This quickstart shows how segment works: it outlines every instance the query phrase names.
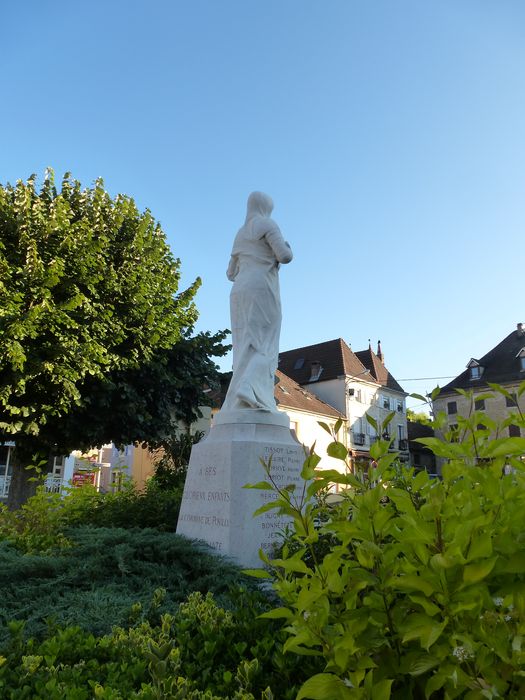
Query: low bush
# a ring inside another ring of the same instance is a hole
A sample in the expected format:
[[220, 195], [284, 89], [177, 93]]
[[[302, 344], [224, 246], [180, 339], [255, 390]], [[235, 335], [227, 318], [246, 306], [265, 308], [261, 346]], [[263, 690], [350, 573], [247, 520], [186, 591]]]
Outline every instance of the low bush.
[[[43, 639], [24, 639], [23, 623], [9, 623], [9, 637], [0, 648], [0, 696], [16, 700], [30, 698], [88, 700], [92, 698], [160, 700], [183, 698], [198, 700], [247, 700], [280, 698], [290, 700], [295, 697], [300, 683], [316, 668], [292, 655], [284, 656], [282, 649], [282, 635], [273, 623], [256, 618], [263, 609], [260, 597], [244, 589], [238, 589], [235, 612], [219, 607], [211, 594], [194, 593], [173, 613], [165, 613], [155, 622], [144, 618], [127, 628], [116, 627], [108, 635], [96, 636], [77, 626], [51, 630]], [[166, 592], [159, 588], [148, 605], [150, 611], [158, 611]], [[143, 618], [142, 605], [133, 606], [134, 617]]]
[[[440, 480], [401, 467], [387, 440], [378, 440], [370, 450], [377, 465], [364, 475], [316, 470], [319, 458], [312, 454], [303, 467], [304, 495], [296, 496], [294, 487], [280, 488], [271, 478], [271, 465], [267, 465], [268, 480], [251, 487], [276, 491], [277, 500], [268, 502], [259, 512], [275, 508], [292, 518], [291, 541], [282, 548], [280, 557], [264, 560], [271, 571], [257, 570], [252, 574], [270, 579], [283, 604], [262, 616], [284, 620], [286, 635], [285, 651], [307, 656], [314, 654], [322, 661], [323, 671], [307, 679], [296, 699], [352, 699], [465, 698], [469, 700], [504, 697], [525, 698], [525, 438], [493, 438], [491, 427], [484, 429], [482, 417], [474, 414], [463, 425], [462, 442], [428, 438], [423, 441], [445, 461]], [[335, 482], [345, 489], [341, 502], [328, 509], [323, 499], [314, 498]], [[327, 453], [345, 462], [348, 452], [334, 435]]]
[[161, 488], [153, 478], [142, 491], [128, 483], [120, 492], [101, 494], [92, 489], [72, 489], [64, 500], [65, 516], [68, 525], [84, 524], [100, 527], [137, 528], [153, 528], [168, 532], [175, 532], [176, 530], [183, 490], [183, 484], [169, 488]]
[[[76, 626], [58, 630], [42, 641], [23, 640], [21, 625], [10, 624], [11, 637], [0, 658], [0, 696], [14, 700], [30, 698], [46, 698], [50, 700], [92, 700], [90, 698], [159, 700], [163, 698], [187, 698], [213, 700], [218, 697], [231, 697], [240, 700], [253, 700], [254, 696], [249, 691], [254, 673], [258, 671], [258, 663], [242, 663], [223, 673], [231, 688], [231, 694], [217, 696], [207, 678], [203, 679], [204, 689], [186, 677], [181, 652], [174, 634], [175, 616], [164, 614], [158, 627], [145, 622], [127, 629], [117, 627], [108, 635], [97, 637]], [[208, 607], [212, 607], [211, 599], [207, 599]], [[264, 697], [273, 697], [268, 692]], [[222, 611], [222, 618], [228, 614]]]
[[85, 526], [66, 532], [73, 545], [54, 554], [23, 554], [7, 542], [0, 543], [0, 641], [8, 635], [7, 626], [10, 620], [25, 620], [25, 634], [40, 637], [47, 632], [49, 622], [59, 626], [76, 625], [93, 634], [106, 634], [114, 625], [128, 625], [133, 605], [140, 602], [143, 614], [147, 615], [152, 591], [160, 587], [167, 589], [165, 598], [157, 611], [158, 615], [172, 610], [192, 592], [212, 592], [220, 604], [232, 609], [238, 607], [234, 600], [238, 586], [254, 591], [257, 587], [252, 580], [242, 576], [238, 568], [202, 547], [172, 533], [163, 533], [153, 530], [127, 530], [115, 528], [95, 528]]
[[167, 532], [175, 532], [182, 495], [182, 486], [170, 489], [160, 488], [153, 479], [144, 490], [140, 491], [127, 483], [120, 492], [101, 494], [92, 485], [69, 489], [66, 495], [46, 492], [44, 487], [40, 486], [37, 491], [19, 510], [11, 511], [0, 504], [0, 540], [9, 540], [20, 550], [27, 553], [47, 552], [71, 546], [71, 540], [64, 534], [74, 526], [87, 525], [98, 527], [137, 528], [152, 528]]

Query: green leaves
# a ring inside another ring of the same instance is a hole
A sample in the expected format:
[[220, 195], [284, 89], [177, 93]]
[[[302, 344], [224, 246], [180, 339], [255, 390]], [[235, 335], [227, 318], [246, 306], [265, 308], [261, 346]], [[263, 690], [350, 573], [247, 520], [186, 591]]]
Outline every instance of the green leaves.
[[345, 461], [348, 455], [348, 450], [342, 443], [338, 442], [333, 442], [328, 445], [327, 450], [327, 455], [334, 458]]
[[197, 280], [185, 290], [179, 290], [180, 262], [171, 252], [162, 231], [149, 211], [139, 212], [132, 198], [122, 195], [111, 198], [100, 179], [89, 189], [65, 175], [59, 192], [50, 170], [39, 192], [34, 178], [0, 187], [0, 422], [5, 432], [16, 433], [17, 446], [34, 452], [37, 446], [59, 446], [64, 452], [110, 441], [158, 443], [172, 432], [178, 418], [189, 422], [198, 415], [198, 405], [205, 403], [202, 388], [212, 382], [217, 370], [210, 357], [224, 354], [223, 334], [199, 334], [196, 339], [189, 338], [198, 315], [193, 301], [201, 280]]
[[[437, 692], [453, 698], [486, 690], [496, 697], [524, 695], [522, 640], [525, 609], [523, 593], [525, 510], [525, 438], [491, 438], [497, 426], [478, 411], [459, 425], [462, 441], [449, 443], [436, 437], [419, 440], [446, 460], [439, 480], [400, 466], [388, 439], [377, 439], [370, 454], [378, 462], [362, 473], [351, 473], [345, 446], [333, 439], [328, 448], [328, 455], [342, 460], [348, 473], [340, 474], [334, 470], [316, 471], [316, 480], [305, 489], [310, 501], [286, 502], [293, 527], [279, 558], [266, 561], [282, 604], [275, 616], [284, 618], [287, 652], [303, 655], [321, 655], [326, 666], [303, 685], [298, 698], [351, 698], [428, 697]], [[322, 496], [333, 482], [343, 487], [329, 507]], [[382, 436], [384, 425], [371, 416], [368, 422]]]
[[470, 564], [466, 566], [463, 571], [463, 580], [465, 584], [469, 584], [476, 583], [486, 578], [492, 570], [497, 560], [497, 557], [493, 557], [483, 561]]
[[422, 614], [417, 613], [410, 616], [406, 621], [401, 624], [400, 628], [403, 635], [402, 640], [404, 643], [414, 640], [420, 641], [421, 647], [427, 650], [437, 641], [447, 626], [448, 618], [440, 622], [436, 621], [435, 619]]
[[304, 697], [312, 700], [326, 700], [330, 697], [330, 700], [350, 700], [355, 697], [341, 679], [332, 674], [322, 673], [314, 676], [304, 683], [297, 696], [297, 700], [302, 700]]
[[311, 452], [304, 461], [301, 473], [302, 478], [307, 481], [314, 478], [316, 468], [320, 461], [321, 461], [319, 456], [312, 452]]
[[258, 482], [255, 484], [248, 484], [243, 486], [243, 488], [249, 489], [268, 490], [273, 490], [274, 487], [270, 483], [265, 481], [260, 481], [262, 482]]
[[484, 448], [480, 456], [484, 458], [494, 458], [502, 456], [507, 456], [516, 455], [520, 456], [525, 454], [525, 438], [519, 437], [509, 437], [507, 438], [492, 439]]

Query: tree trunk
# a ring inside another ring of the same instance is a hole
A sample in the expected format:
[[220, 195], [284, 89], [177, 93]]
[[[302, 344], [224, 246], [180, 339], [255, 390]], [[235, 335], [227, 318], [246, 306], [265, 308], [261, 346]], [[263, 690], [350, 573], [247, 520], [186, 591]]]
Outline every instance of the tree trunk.
[[12, 454], [10, 462], [11, 466], [11, 480], [8, 493], [7, 506], [10, 510], [17, 510], [32, 496], [36, 493], [36, 489], [40, 482], [39, 475], [35, 467], [30, 469], [25, 468], [39, 461], [16, 447]]

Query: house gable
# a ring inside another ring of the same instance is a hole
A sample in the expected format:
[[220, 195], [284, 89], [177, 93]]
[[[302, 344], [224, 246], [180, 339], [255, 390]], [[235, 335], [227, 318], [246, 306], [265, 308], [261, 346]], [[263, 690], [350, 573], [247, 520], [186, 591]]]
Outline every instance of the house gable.
[[299, 384], [303, 385], [321, 381], [326, 381], [344, 376], [356, 376], [366, 373], [366, 368], [352, 351], [343, 339], [339, 338], [333, 340], [287, 351], [280, 352], [278, 369]]
[[385, 366], [377, 354], [370, 349], [354, 352], [343, 339], [339, 338], [330, 341], [282, 352], [279, 356], [279, 369], [299, 384], [303, 385], [315, 382], [326, 381], [343, 377], [358, 377], [368, 375], [367, 379], [382, 386], [404, 393], [402, 388]]
[[523, 358], [525, 354], [525, 338], [522, 324], [518, 324], [517, 330], [511, 333], [503, 340], [480, 359], [471, 358], [467, 365], [467, 369], [459, 375], [451, 382], [441, 389], [441, 394], [454, 393], [456, 389], [464, 389], [486, 387], [490, 383], [503, 384], [515, 384], [525, 380], [525, 370]]

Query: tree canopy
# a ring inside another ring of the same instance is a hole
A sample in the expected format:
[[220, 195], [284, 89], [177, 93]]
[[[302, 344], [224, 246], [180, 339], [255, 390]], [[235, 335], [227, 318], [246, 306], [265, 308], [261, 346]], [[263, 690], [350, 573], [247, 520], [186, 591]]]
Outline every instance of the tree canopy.
[[74, 448], [106, 442], [157, 442], [175, 419], [191, 421], [203, 396], [203, 384], [216, 368], [209, 356], [223, 354], [225, 333], [191, 336], [197, 316], [194, 298], [201, 281], [197, 279], [189, 288], [179, 292], [180, 262], [171, 252], [162, 229], [149, 210], [139, 212], [132, 198], [121, 194], [111, 198], [100, 179], [87, 189], [66, 173], [59, 191], [49, 170], [39, 191], [34, 176], [13, 185], [0, 186], [0, 429], [5, 439], [15, 439], [17, 447], [27, 452], [43, 446], [66, 452]]
[[424, 425], [432, 425], [432, 420], [430, 416], [426, 413], [421, 411], [422, 412], [417, 412], [407, 407], [407, 419], [408, 421], [420, 423]]

